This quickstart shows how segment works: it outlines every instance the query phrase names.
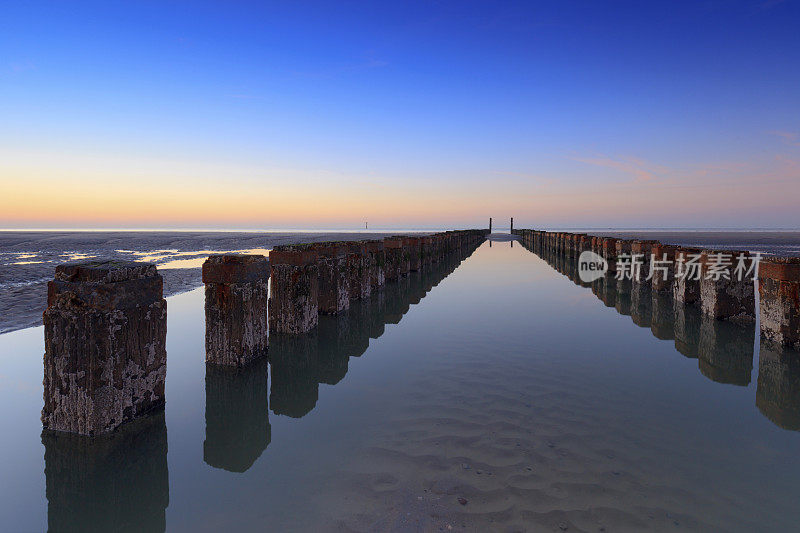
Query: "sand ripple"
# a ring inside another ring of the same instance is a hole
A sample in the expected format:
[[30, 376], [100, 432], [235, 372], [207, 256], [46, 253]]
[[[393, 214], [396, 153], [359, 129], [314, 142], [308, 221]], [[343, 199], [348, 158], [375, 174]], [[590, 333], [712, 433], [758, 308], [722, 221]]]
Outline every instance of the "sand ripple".
[[[687, 445], [653, 420], [641, 420], [641, 411], [624, 392], [605, 400], [609, 409], [599, 411], [590, 386], [577, 376], [566, 381], [548, 362], [537, 366], [536, 359], [510, 356], [497, 361], [493, 372], [476, 362], [462, 361], [458, 367], [429, 369], [430, 380], [421, 377], [408, 402], [380, 427], [370, 429], [376, 437], [354, 456], [352, 464], [344, 465], [339, 489], [320, 502], [331, 517], [332, 529], [346, 531], [597, 531], [760, 530], [788, 526], [765, 508], [763, 516], [750, 516], [737, 505], [746, 497], [752, 510], [752, 499], [758, 499], [757, 488], [739, 486], [734, 472], [727, 486], [712, 486], [702, 478], [703, 462], [724, 451], [688, 447], [689, 452], [675, 453]], [[532, 390], [530, 380], [533, 365], [537, 386]]]

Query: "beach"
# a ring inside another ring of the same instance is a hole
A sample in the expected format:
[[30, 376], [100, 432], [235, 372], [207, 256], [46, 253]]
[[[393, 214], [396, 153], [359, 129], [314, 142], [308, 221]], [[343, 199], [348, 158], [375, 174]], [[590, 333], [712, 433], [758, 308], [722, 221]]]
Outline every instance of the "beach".
[[[47, 283], [53, 276], [55, 266], [64, 263], [108, 259], [150, 261], [156, 264], [164, 280], [164, 295], [168, 296], [181, 293], [202, 285], [200, 267], [208, 254], [225, 252], [266, 254], [274, 245], [339, 240], [379, 239], [386, 236], [405, 232], [399, 230], [382, 232], [225, 232], [127, 231], [96, 232], [0, 231], [0, 334], [41, 324], [41, 315], [46, 305]], [[720, 249], [740, 249], [771, 255], [800, 256], [800, 231], [742, 231], [586, 230], [595, 235], [625, 238], [656, 239], [664, 243]], [[493, 240], [504, 239], [504, 233], [496, 233]]]
[[300, 336], [269, 335], [269, 359], [233, 372], [210, 368], [204, 363], [204, 291], [198, 288], [168, 298], [166, 411], [89, 445], [80, 439], [43, 437], [39, 415], [42, 405], [42, 329], [31, 328], [0, 335], [0, 413], [16, 430], [6, 436], [5, 450], [15, 460], [0, 464], [0, 476], [14, 481], [2, 498], [0, 518], [11, 530], [91, 530], [93, 524], [126, 524], [160, 531], [273, 530], [286, 531], [627, 531], [790, 530], [799, 517], [793, 500], [798, 489], [800, 432], [796, 431], [798, 388], [796, 366], [759, 343], [754, 324], [743, 327], [690, 315], [682, 322], [649, 309], [615, 308], [559, 271], [562, 263], [532, 253], [516, 241], [484, 242], [475, 252], [394, 281], [338, 316], [322, 316], [315, 330]]
[[210, 253], [253, 253], [266, 255], [271, 248], [276, 245], [337, 240], [379, 239], [394, 233], [372, 232], [217, 232], [129, 231], [96, 232], [92, 231], [66, 232], [36, 231], [0, 231], [0, 333], [41, 325], [41, 316], [46, 306], [47, 282], [52, 279], [57, 265], [84, 261], [107, 260], [145, 261], [156, 263], [164, 280], [164, 295], [168, 296], [182, 293], [202, 285], [201, 264]]

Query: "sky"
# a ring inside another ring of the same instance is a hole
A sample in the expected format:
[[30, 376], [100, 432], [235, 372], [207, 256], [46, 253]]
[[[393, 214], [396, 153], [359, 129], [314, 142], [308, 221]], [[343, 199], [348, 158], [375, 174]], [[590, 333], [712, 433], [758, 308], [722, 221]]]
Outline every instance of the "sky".
[[657, 2], [533, 1], [273, 2], [218, 1], [46, 2], [4, 1], [0, 21], [0, 228], [361, 228], [485, 227], [490, 216], [501, 226], [513, 215], [516, 227], [800, 228], [800, 0]]

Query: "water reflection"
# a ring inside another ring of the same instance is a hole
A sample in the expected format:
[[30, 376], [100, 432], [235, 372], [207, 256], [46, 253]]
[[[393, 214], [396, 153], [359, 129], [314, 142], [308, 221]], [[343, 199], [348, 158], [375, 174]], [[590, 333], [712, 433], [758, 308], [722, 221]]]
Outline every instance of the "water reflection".
[[238, 368], [220, 365], [207, 364], [205, 381], [206, 399], [205, 419], [206, 423], [205, 440], [203, 446], [204, 461], [210, 466], [234, 472], [245, 472], [261, 455], [271, 441], [271, 430], [268, 411], [268, 366], [266, 358], [260, 358], [246, 366]]
[[631, 316], [633, 323], [643, 328], [650, 328], [652, 317], [652, 297], [650, 287], [641, 283], [632, 283], [630, 292], [631, 308]]
[[762, 414], [778, 426], [785, 429], [800, 431], [800, 354], [762, 339], [759, 356], [759, 370], [756, 397], [756, 405]]
[[598, 293], [599, 297], [606, 307], [616, 308], [618, 297], [617, 285], [616, 280], [603, 278], [601, 287]]
[[389, 283], [380, 291], [375, 292], [367, 299], [352, 301], [348, 310], [337, 315], [319, 317], [318, 327], [310, 333], [302, 335], [270, 335], [271, 385], [269, 395], [269, 403], [274, 414], [300, 418], [312, 411], [316, 406], [319, 395], [319, 384], [336, 385], [346, 376], [350, 357], [359, 357], [367, 351], [370, 338], [376, 339], [384, 333], [386, 324], [397, 324], [409, 310], [411, 305], [420, 302], [426, 293], [452, 272], [474, 249], [469, 248], [442, 261]]
[[[398, 323], [406, 312], [475, 250], [470, 247], [435, 264], [392, 283], [365, 300], [354, 300], [347, 312], [333, 316], [320, 316], [319, 327], [304, 335], [270, 335], [269, 357], [256, 360], [240, 369], [207, 364], [205, 378], [205, 439], [203, 445], [203, 459], [209, 466], [233, 472], [245, 472], [257, 461], [271, 442], [270, 407], [274, 414], [300, 418], [314, 409], [318, 400], [320, 383], [335, 385], [346, 376], [350, 357], [359, 357], [367, 350], [370, 338], [380, 338], [387, 323]], [[49, 529], [53, 531], [165, 531], [165, 513], [169, 500], [166, 426], [163, 412], [127, 424], [111, 434], [92, 438], [64, 433], [44, 432], [46, 489]]]
[[270, 342], [271, 383], [269, 401], [273, 413], [294, 418], [301, 418], [311, 411], [316, 405], [318, 394], [319, 355], [318, 330], [302, 335], [271, 335]]
[[651, 305], [651, 332], [657, 338], [663, 340], [673, 340], [675, 337], [675, 312], [673, 299], [670, 294], [659, 293], [654, 291], [652, 294]]
[[684, 305], [676, 304], [674, 308], [674, 333], [675, 337], [674, 344], [677, 351], [688, 358], [698, 359], [699, 354], [700, 326], [702, 318], [702, 313], [698, 307], [689, 305]]
[[755, 337], [755, 327], [741, 327], [726, 321], [716, 320], [705, 315], [701, 315], [698, 357], [698, 366], [702, 374], [715, 382], [743, 386], [750, 384], [753, 364], [753, 348]]
[[107, 435], [91, 437], [45, 430], [41, 435], [45, 450], [46, 495], [48, 502], [48, 530], [53, 531], [99, 532], [112, 531], [164, 531], [166, 527], [165, 512], [169, 502], [169, 487], [167, 457], [167, 433], [163, 411], [132, 422]]
[[[606, 306], [615, 308], [618, 313], [630, 316], [637, 326], [650, 328], [654, 337], [663, 340], [672, 340], [677, 352], [688, 358], [697, 359], [700, 373], [714, 382], [745, 387], [751, 382], [756, 330], [754, 325], [743, 326], [706, 317], [696, 305], [676, 305], [671, 294], [653, 292], [649, 286], [607, 276], [592, 283], [591, 290]], [[758, 384], [756, 403], [762, 414], [777, 425], [785, 429], [800, 430], [800, 353], [782, 348], [762, 340], [760, 351]], [[583, 285], [577, 275], [577, 262], [574, 257], [537, 246], [522, 245], [533, 252], [557, 271], [565, 275], [578, 285]]]
[[616, 288], [617, 296], [615, 307], [618, 313], [625, 316], [631, 316], [631, 290], [632, 282], [627, 279], [617, 280]]

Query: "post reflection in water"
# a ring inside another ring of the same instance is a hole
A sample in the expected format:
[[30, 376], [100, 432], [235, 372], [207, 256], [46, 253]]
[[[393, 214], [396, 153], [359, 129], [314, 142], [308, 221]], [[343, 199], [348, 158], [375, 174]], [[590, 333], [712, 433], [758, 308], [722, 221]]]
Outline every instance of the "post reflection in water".
[[318, 383], [317, 378], [319, 373], [318, 332], [316, 327], [312, 332], [299, 335], [289, 335], [277, 334], [271, 335], [270, 344], [271, 380], [269, 399], [270, 406], [273, 413], [299, 419], [315, 408], [318, 397]]
[[210, 466], [234, 472], [245, 472], [261, 455], [271, 441], [271, 430], [268, 411], [268, 364], [266, 358], [260, 358], [241, 368], [210, 364], [206, 364], [206, 408], [205, 413], [206, 429], [203, 447], [204, 461]]
[[715, 382], [743, 386], [750, 384], [753, 364], [753, 349], [755, 338], [755, 331], [754, 326], [746, 327], [739, 326], [726, 321], [717, 320], [701, 314], [698, 366], [702, 374]]
[[660, 340], [673, 340], [675, 337], [675, 315], [674, 302], [671, 295], [660, 293], [653, 291], [651, 303], [651, 330], [653, 335]]
[[644, 328], [650, 328], [652, 323], [652, 296], [650, 287], [642, 283], [632, 283], [631, 288], [631, 317], [634, 324]]
[[699, 356], [700, 324], [702, 319], [702, 312], [697, 306], [675, 303], [674, 312], [674, 330], [675, 338], [674, 342], [676, 350], [687, 358], [697, 359]]
[[631, 316], [631, 290], [632, 282], [628, 279], [619, 279], [616, 284], [617, 297], [615, 307], [618, 313], [625, 316]]
[[[592, 292], [608, 307], [614, 307], [621, 315], [630, 315], [634, 323], [642, 327], [649, 327], [654, 337], [663, 340], [673, 340], [676, 351], [686, 357], [698, 360], [698, 368], [702, 375], [714, 382], [738, 386], [747, 386], [751, 381], [756, 330], [754, 325], [744, 326], [711, 318], [703, 314], [698, 306], [676, 303], [670, 294], [656, 293], [644, 284], [633, 284], [629, 279], [617, 280], [613, 277], [606, 277], [591, 283]], [[758, 384], [755, 403], [764, 416], [781, 428], [800, 431], [800, 353], [772, 344], [762, 338], [760, 346]], [[522, 246], [534, 253], [559, 272], [581, 286], [577, 274], [576, 258], [553, 252], [540, 246]]]
[[616, 279], [603, 277], [593, 282], [592, 287], [593, 293], [603, 302], [606, 307], [615, 308], [617, 299]]
[[167, 528], [165, 514], [169, 501], [169, 487], [167, 457], [167, 435], [164, 410], [128, 423], [110, 434], [92, 437], [46, 430], [41, 434], [45, 452], [46, 495], [48, 502], [48, 531], [102, 532], [107, 531], [163, 531]]
[[766, 340], [762, 339], [759, 356], [759, 368], [756, 397], [756, 405], [762, 414], [779, 427], [790, 430], [800, 431], [800, 354]]
[[[359, 357], [368, 349], [370, 339], [383, 335], [386, 323], [397, 323], [408, 310], [473, 252], [477, 246], [469, 246], [441, 261], [386, 286], [386, 290], [373, 293], [369, 298], [353, 301], [349, 312], [336, 316], [322, 316], [317, 327], [309, 335], [270, 335], [269, 358], [261, 358], [239, 369], [207, 364], [205, 378], [205, 439], [203, 445], [204, 462], [212, 467], [234, 472], [246, 472], [271, 443], [270, 406], [274, 414], [299, 418], [311, 411], [317, 403], [320, 383], [335, 385], [347, 375], [349, 357]], [[44, 447], [44, 468], [48, 509], [48, 530], [53, 531], [165, 531], [169, 492], [165, 412], [161, 411], [130, 422], [110, 434], [91, 437], [45, 430], [40, 436]]]
[[298, 335], [270, 335], [270, 352], [271, 378], [269, 402], [273, 414], [300, 418], [312, 411], [318, 402], [320, 384], [336, 385], [347, 374], [350, 357], [359, 357], [367, 351], [370, 338], [376, 339], [384, 333], [386, 324], [398, 324], [412, 304], [419, 303], [428, 291], [448, 275], [471, 253], [471, 249], [466, 249], [461, 257], [449, 257], [445, 260], [386, 284], [382, 290], [375, 292], [368, 298], [352, 301], [348, 310], [337, 315], [320, 315], [317, 328], [308, 334]]

